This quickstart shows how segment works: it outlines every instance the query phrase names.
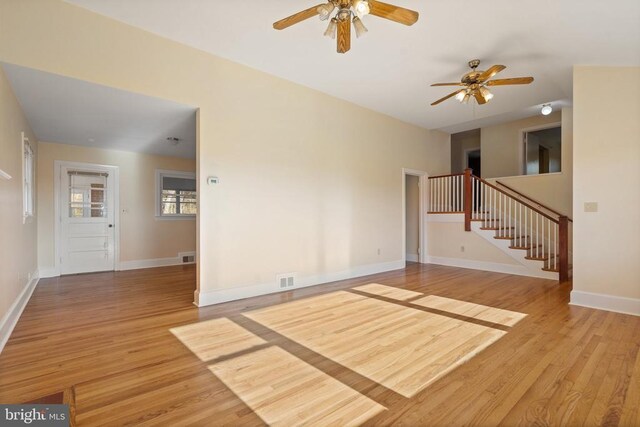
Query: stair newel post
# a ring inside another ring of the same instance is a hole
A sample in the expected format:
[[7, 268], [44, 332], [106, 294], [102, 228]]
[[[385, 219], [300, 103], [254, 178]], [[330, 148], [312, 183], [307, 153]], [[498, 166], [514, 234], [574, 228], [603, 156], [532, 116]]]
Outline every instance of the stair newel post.
[[465, 231], [471, 231], [472, 205], [472, 169], [468, 168], [464, 172], [464, 205], [465, 227]]
[[567, 281], [569, 277], [568, 270], [569, 272], [569, 261], [568, 250], [569, 246], [568, 242], [569, 236], [569, 231], [568, 216], [559, 216], [559, 249], [559, 281], [562, 282]]

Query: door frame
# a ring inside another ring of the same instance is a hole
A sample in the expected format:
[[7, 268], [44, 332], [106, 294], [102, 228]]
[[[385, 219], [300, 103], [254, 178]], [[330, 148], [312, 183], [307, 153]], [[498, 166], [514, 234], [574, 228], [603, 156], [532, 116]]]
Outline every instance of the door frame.
[[402, 168], [402, 210], [402, 234], [401, 238], [402, 244], [402, 260], [406, 267], [406, 175], [418, 176], [419, 192], [419, 247], [418, 262], [423, 264], [427, 263], [426, 232], [426, 222], [428, 195], [428, 176], [427, 172], [406, 168]]
[[71, 168], [86, 169], [99, 168], [108, 169], [110, 174], [113, 174], [114, 179], [113, 183], [114, 217], [114, 225], [115, 229], [114, 236], [114, 271], [120, 271], [120, 214], [119, 167], [112, 165], [106, 165], [91, 163], [54, 160], [54, 167], [54, 248], [55, 274], [58, 277], [61, 273], [60, 259], [62, 255], [61, 220], [62, 222], [60, 200], [62, 188], [62, 177], [61, 172], [63, 167]]

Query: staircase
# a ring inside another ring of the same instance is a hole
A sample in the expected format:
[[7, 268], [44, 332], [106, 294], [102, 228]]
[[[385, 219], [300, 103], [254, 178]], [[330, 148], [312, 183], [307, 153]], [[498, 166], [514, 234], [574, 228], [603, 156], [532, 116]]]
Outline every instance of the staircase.
[[531, 276], [554, 279], [562, 282], [568, 280], [570, 274], [571, 234], [569, 218], [498, 182], [494, 185], [472, 174], [469, 168], [464, 173], [433, 177], [429, 178], [429, 213], [464, 213], [465, 223], [465, 231], [476, 233], [527, 268]]

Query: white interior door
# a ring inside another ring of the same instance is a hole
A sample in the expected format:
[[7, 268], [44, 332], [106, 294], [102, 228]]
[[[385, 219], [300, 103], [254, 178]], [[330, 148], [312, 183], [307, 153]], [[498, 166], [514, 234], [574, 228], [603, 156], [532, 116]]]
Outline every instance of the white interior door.
[[116, 187], [113, 168], [94, 166], [76, 168], [61, 166], [60, 171], [59, 211], [61, 224], [60, 243], [60, 274], [70, 274], [103, 271], [110, 271], [115, 269], [115, 211], [114, 204]]

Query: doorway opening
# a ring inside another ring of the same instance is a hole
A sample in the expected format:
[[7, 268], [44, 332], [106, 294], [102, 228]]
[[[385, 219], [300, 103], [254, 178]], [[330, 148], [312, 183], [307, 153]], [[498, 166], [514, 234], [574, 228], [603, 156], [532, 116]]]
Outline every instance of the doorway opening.
[[531, 129], [523, 131], [524, 153], [524, 163], [523, 167], [525, 175], [534, 175], [561, 172], [562, 152], [562, 137], [561, 126], [557, 125], [552, 125], [544, 128]]
[[405, 226], [405, 259], [409, 262], [419, 262], [419, 238], [420, 234], [419, 213], [419, 180], [418, 176], [412, 175], [406, 175], [405, 178]]
[[198, 131], [198, 108], [191, 106], [15, 65], [1, 63], [2, 68], [39, 141], [36, 155], [37, 203], [42, 226], [38, 228], [40, 252], [44, 255], [37, 260], [40, 277], [53, 277], [70, 274], [175, 266], [183, 267], [183, 271], [191, 273], [198, 267], [184, 265], [197, 263], [197, 205], [199, 201], [196, 174], [196, 147]]
[[402, 244], [403, 258], [405, 262], [413, 262], [426, 263], [425, 247], [426, 237], [426, 220], [427, 202], [425, 190], [428, 186], [427, 184], [428, 176], [426, 172], [408, 169], [403, 169], [402, 180]]
[[465, 151], [466, 164], [466, 168], [471, 168], [473, 174], [479, 177], [482, 177], [481, 170], [481, 149], [473, 149]]

